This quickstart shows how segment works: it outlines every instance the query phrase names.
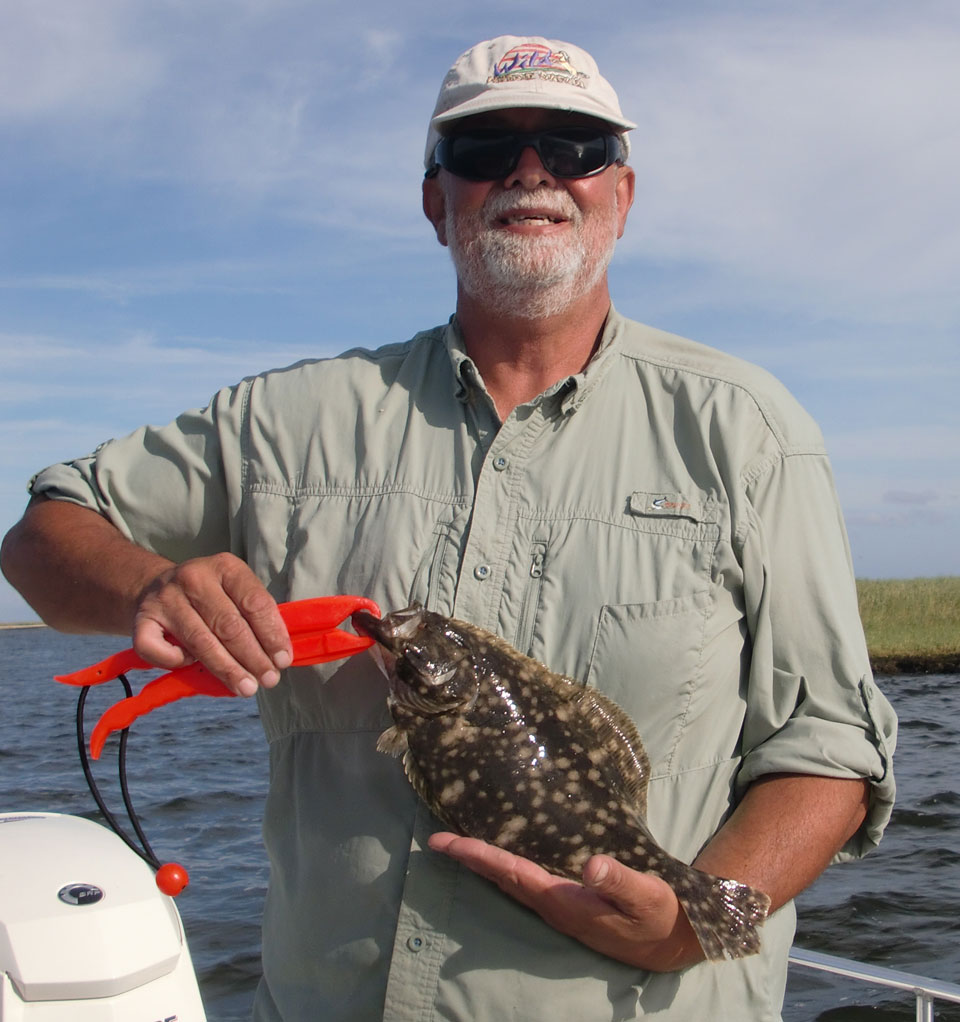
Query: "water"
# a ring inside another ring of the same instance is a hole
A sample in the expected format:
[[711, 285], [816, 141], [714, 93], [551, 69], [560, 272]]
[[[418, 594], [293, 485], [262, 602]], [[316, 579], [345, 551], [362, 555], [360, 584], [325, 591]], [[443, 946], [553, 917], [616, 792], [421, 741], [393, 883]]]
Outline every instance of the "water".
[[[829, 869], [798, 900], [799, 922], [796, 945], [956, 983], [960, 982], [960, 745], [960, 677], [929, 675], [877, 679], [901, 719], [895, 764], [898, 783], [897, 805], [880, 848], [866, 859]], [[914, 1018], [914, 997], [848, 980], [824, 978], [808, 969], [793, 969], [784, 1014], [784, 1022], [867, 1022], [890, 1022]], [[936, 1007], [937, 1022], [960, 1022], [960, 1005], [938, 1000]]]
[[[177, 900], [210, 1022], [240, 1022], [247, 1019], [260, 972], [260, 919], [268, 872], [259, 831], [266, 791], [267, 748], [252, 700], [194, 697], [161, 709], [135, 722], [127, 749], [127, 772], [132, 799], [154, 851], [162, 861], [175, 860], [189, 869], [190, 884]], [[46, 629], [0, 630], [0, 790], [4, 791], [0, 811], [50, 811], [99, 818], [79, 765], [75, 720], [78, 690], [52, 682], [52, 676], [88, 665], [121, 648], [123, 642], [115, 637], [65, 636]], [[95, 772], [108, 806], [123, 819], [122, 801], [116, 781], [116, 748], [109, 742]], [[124, 695], [118, 681], [91, 691], [86, 710], [87, 734], [104, 709]], [[138, 671], [130, 680], [138, 688], [147, 675]]]
[[[246, 1021], [259, 974], [259, 920], [268, 875], [259, 831], [267, 774], [267, 753], [253, 702], [199, 697], [165, 708], [135, 722], [128, 751], [128, 772], [133, 798], [158, 857], [184, 863], [192, 881], [178, 900], [210, 1022]], [[799, 946], [960, 983], [960, 697], [955, 691], [959, 678], [931, 676], [879, 679], [901, 717], [901, 734], [897, 760], [899, 803], [881, 849], [863, 861], [831, 869], [799, 898]], [[45, 629], [0, 630], [0, 784], [4, 793], [0, 811], [56, 811], [97, 818], [78, 763], [75, 736], [76, 691], [51, 682], [52, 675], [85, 666], [119, 649], [123, 642], [112, 637], [64, 636]], [[913, 997], [797, 968], [791, 971], [784, 1022], [889, 1022], [914, 1018]], [[97, 774], [110, 806], [120, 810], [120, 796], [111, 776], [116, 760], [109, 744]], [[116, 682], [88, 701], [88, 731], [103, 709], [123, 695]], [[937, 1002], [938, 1022], [960, 1022], [960, 1006]]]

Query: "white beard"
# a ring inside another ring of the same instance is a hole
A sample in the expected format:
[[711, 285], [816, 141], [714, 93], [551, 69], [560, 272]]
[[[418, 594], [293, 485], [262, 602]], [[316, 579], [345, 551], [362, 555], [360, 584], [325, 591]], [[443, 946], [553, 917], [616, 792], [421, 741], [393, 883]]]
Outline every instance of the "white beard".
[[[542, 319], [562, 313], [601, 281], [608, 267], [617, 239], [618, 222], [616, 205], [606, 215], [598, 211], [586, 218], [567, 192], [544, 188], [529, 193], [501, 192], [491, 195], [478, 213], [455, 215], [447, 203], [446, 238], [462, 289], [472, 297], [514, 318]], [[504, 213], [523, 209], [548, 210], [568, 220], [573, 230], [554, 237], [530, 237], [493, 227]]]

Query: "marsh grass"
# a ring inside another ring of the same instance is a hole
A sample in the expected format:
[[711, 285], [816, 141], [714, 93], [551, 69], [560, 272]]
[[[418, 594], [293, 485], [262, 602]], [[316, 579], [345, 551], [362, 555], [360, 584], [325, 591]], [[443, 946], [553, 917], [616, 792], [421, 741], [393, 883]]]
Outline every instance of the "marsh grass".
[[881, 673], [922, 672], [935, 673], [960, 671], [960, 576], [897, 580], [858, 580], [857, 585], [860, 610], [874, 670]]

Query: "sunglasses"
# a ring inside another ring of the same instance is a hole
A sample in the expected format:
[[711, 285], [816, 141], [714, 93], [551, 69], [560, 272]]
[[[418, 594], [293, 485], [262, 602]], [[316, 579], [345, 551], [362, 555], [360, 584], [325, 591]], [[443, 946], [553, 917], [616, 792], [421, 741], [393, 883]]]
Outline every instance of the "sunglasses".
[[567, 128], [546, 130], [532, 133], [515, 133], [502, 130], [481, 130], [442, 138], [435, 149], [433, 166], [427, 172], [428, 177], [435, 176], [441, 167], [458, 177], [474, 181], [491, 181], [505, 178], [515, 170], [525, 149], [529, 147], [534, 149], [546, 171], [556, 178], [582, 178], [596, 175], [614, 163], [622, 162], [625, 156], [619, 136], [589, 128]]

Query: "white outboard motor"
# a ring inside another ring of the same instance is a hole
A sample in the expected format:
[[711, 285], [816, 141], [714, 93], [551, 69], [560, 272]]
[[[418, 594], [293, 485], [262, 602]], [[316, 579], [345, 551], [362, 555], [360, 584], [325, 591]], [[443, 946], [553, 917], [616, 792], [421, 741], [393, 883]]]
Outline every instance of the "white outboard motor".
[[180, 917], [172, 898], [158, 891], [153, 871], [111, 831], [80, 817], [45, 813], [0, 813], [0, 1022], [205, 1022], [205, 1016]]

